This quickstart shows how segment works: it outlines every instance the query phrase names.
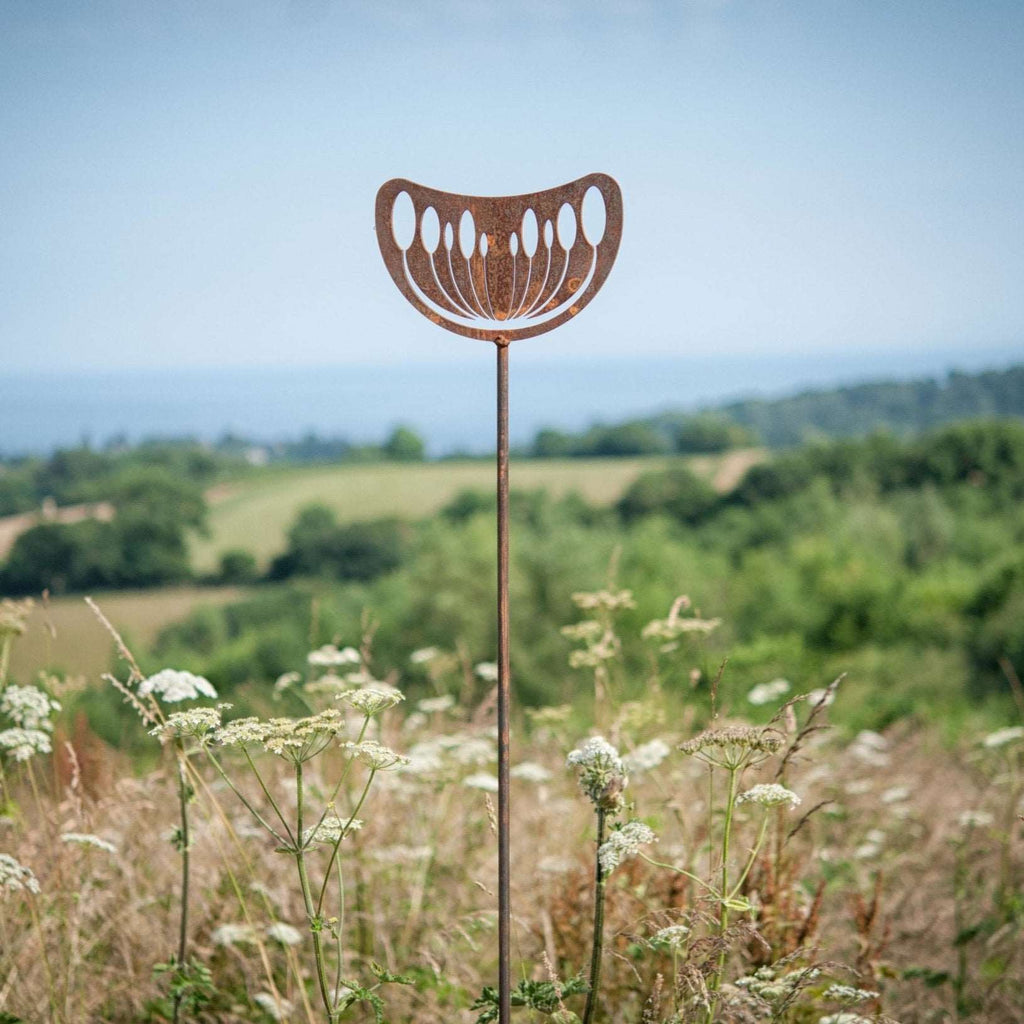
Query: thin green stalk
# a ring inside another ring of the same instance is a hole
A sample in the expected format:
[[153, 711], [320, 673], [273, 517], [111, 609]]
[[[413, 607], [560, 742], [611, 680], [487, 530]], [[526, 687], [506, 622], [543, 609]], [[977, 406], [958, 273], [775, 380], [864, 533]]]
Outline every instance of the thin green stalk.
[[289, 828], [288, 823], [260, 773], [247, 748], [242, 744], [243, 753], [264, 794], [281, 822], [290, 841], [296, 846], [301, 838], [301, 825], [297, 836], [292, 836]]
[[219, 761], [207, 745], [204, 749], [212, 764], [232, 791], [260, 824], [270, 833], [275, 840], [283, 846], [294, 846], [294, 840], [289, 830], [287, 839], [271, 826], [260, 813], [237, 787], [225, 771]]
[[714, 1018], [718, 1000], [717, 994], [720, 988], [725, 968], [728, 950], [725, 945], [725, 938], [729, 922], [729, 909], [725, 896], [729, 891], [729, 860], [731, 833], [737, 790], [738, 768], [729, 768], [729, 782], [722, 841], [721, 890], [723, 898], [720, 904], [719, 937], [723, 947], [719, 955], [717, 967], [709, 988], [713, 995], [707, 1011], [706, 1021], [710, 1024]]
[[[178, 967], [181, 972], [185, 970], [187, 950], [190, 868], [190, 836], [188, 812], [188, 805], [190, 786], [187, 780], [184, 763], [184, 747], [180, 738], [177, 743], [178, 790], [181, 824], [179, 839], [182, 869], [179, 923]], [[183, 992], [179, 991], [174, 995], [172, 1022], [178, 1024]]]
[[752, 849], [746, 864], [739, 878], [735, 884], [732, 890], [728, 895], [729, 900], [734, 898], [739, 892], [755, 862], [765, 839], [770, 815], [770, 811], [766, 809], [754, 847]]
[[[314, 834], [322, 824], [334, 803], [341, 788], [355, 760], [355, 756], [351, 756], [343, 769], [337, 782], [314, 829]], [[361, 743], [365, 735], [371, 716], [366, 714], [359, 734], [355, 744]]]
[[361, 795], [344, 827], [340, 830], [339, 838], [333, 845], [330, 857], [324, 873], [324, 880], [319, 895], [316, 908], [317, 914], [321, 913], [331, 871], [335, 861], [342, 840], [350, 828], [357, 814], [364, 802], [376, 773], [376, 769], [372, 769], [369, 774]]
[[659, 861], [651, 857], [642, 851], [638, 851], [636, 856], [653, 866], [662, 869], [672, 871], [683, 876], [699, 885], [709, 892], [716, 900], [721, 898], [721, 895], [715, 887], [689, 871], [672, 864]]
[[[314, 911], [311, 889], [305, 861], [305, 852], [301, 845], [295, 844], [295, 855], [302, 894], [313, 942], [318, 984], [322, 999], [327, 1015], [328, 1024], [333, 1024], [335, 1019], [334, 1006], [329, 993], [324, 961], [321, 936], [322, 926], [318, 911]], [[295, 764], [296, 780], [296, 832], [301, 839], [303, 829], [303, 771], [301, 761]]]
[[600, 861], [599, 852], [605, 837], [605, 811], [601, 808], [597, 808], [597, 835], [595, 859], [595, 903], [592, 948], [589, 982], [589, 989], [581, 1024], [591, 1024], [596, 1008], [600, 978], [603, 947], [603, 934], [605, 891], [605, 878]]
[[33, 924], [38, 935], [44, 970], [46, 976], [49, 1000], [53, 1021], [60, 1021], [58, 1006], [56, 985], [46, 945], [45, 935], [35, 902], [34, 896], [30, 894], [27, 899]]

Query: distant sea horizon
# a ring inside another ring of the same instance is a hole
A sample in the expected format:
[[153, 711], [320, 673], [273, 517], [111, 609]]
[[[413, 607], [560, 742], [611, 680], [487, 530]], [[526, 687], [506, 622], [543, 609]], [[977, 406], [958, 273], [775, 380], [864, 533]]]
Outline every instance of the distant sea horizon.
[[[310, 432], [362, 443], [380, 442], [396, 424], [409, 425], [424, 437], [431, 455], [487, 452], [494, 444], [494, 358], [482, 349], [458, 361], [391, 365], [279, 366], [14, 372], [0, 374], [0, 451], [2, 455], [40, 454], [85, 441], [97, 447], [120, 437], [132, 442], [150, 438], [192, 437], [209, 443], [229, 433], [266, 444], [298, 438]], [[973, 349], [966, 346], [958, 350], [795, 352], [547, 359], [514, 348], [511, 363], [511, 431], [513, 443], [526, 443], [542, 426], [576, 431], [596, 422], [609, 422], [671, 410], [693, 411], [745, 398], [778, 398], [804, 391], [874, 381], [943, 377], [951, 370], [970, 372], [1004, 368], [1024, 360], [1020, 347]]]

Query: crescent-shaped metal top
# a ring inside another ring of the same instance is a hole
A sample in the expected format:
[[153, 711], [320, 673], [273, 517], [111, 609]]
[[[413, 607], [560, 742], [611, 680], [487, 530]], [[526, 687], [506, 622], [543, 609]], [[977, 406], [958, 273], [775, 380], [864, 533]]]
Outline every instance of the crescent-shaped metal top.
[[[602, 286], [616, 257], [622, 232], [622, 201], [620, 188], [610, 176], [596, 172], [550, 190], [508, 197], [465, 196], [436, 190], [400, 178], [387, 181], [377, 193], [375, 217], [378, 244], [387, 269], [401, 292], [416, 309], [433, 322], [460, 335], [503, 344], [549, 331], [578, 314]], [[409, 197], [414, 213], [414, 232], [403, 245], [396, 239], [395, 206], [403, 193]], [[583, 216], [584, 201], [604, 203], [605, 223], [600, 237], [588, 238]]]

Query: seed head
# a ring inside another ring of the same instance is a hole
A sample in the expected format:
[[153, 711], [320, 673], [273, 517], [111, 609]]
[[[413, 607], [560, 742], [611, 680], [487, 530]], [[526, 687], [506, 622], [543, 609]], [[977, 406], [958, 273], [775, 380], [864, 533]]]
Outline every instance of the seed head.
[[346, 703], [368, 716], [372, 716], [392, 707], [405, 699], [404, 694], [395, 688], [378, 685], [348, 691], [340, 695], [337, 699]]
[[775, 730], [736, 725], [705, 731], [680, 745], [679, 749], [684, 753], [697, 758], [708, 764], [734, 770], [761, 762], [779, 750], [783, 743], [783, 736]]
[[578, 769], [580, 787], [597, 809], [614, 814], [621, 810], [624, 801], [622, 793], [628, 781], [624, 766], [617, 750], [601, 736], [589, 738], [580, 748], [567, 755], [567, 766]]

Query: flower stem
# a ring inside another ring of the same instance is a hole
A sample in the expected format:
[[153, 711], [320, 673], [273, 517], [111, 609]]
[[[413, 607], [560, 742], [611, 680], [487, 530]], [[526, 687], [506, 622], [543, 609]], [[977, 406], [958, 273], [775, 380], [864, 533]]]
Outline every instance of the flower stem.
[[[313, 905], [311, 889], [305, 861], [305, 850], [297, 843], [295, 849], [295, 854], [302, 895], [313, 942], [318, 984], [321, 996], [327, 1015], [327, 1024], [333, 1024], [335, 1018], [334, 1005], [329, 993], [324, 961], [321, 936], [321, 921]], [[296, 834], [301, 838], [303, 830], [303, 771], [301, 761], [295, 764], [296, 780]]]
[[595, 861], [595, 903], [592, 948], [588, 994], [581, 1024], [591, 1024], [596, 1007], [600, 980], [603, 937], [605, 886], [605, 879], [598, 853], [605, 837], [605, 810], [597, 808], [597, 835]]
[[712, 996], [707, 1012], [706, 1020], [708, 1024], [713, 1021], [718, 1001], [718, 994], [723, 978], [728, 952], [725, 938], [729, 921], [729, 909], [726, 900], [729, 889], [729, 860], [731, 833], [737, 791], [738, 769], [732, 766], [729, 770], [729, 783], [722, 840], [721, 891], [723, 897], [720, 907], [720, 914], [718, 934], [722, 946], [715, 973], [709, 986]]
[[[190, 836], [188, 812], [188, 805], [191, 787], [188, 781], [185, 766], [185, 753], [183, 743], [179, 737], [177, 745], [178, 792], [181, 821], [180, 835], [181, 873], [181, 885], [178, 954], [178, 969], [182, 972], [186, 970], [190, 871]], [[178, 1022], [184, 993], [179, 991], [174, 995], [172, 1020], [173, 1024]]]

